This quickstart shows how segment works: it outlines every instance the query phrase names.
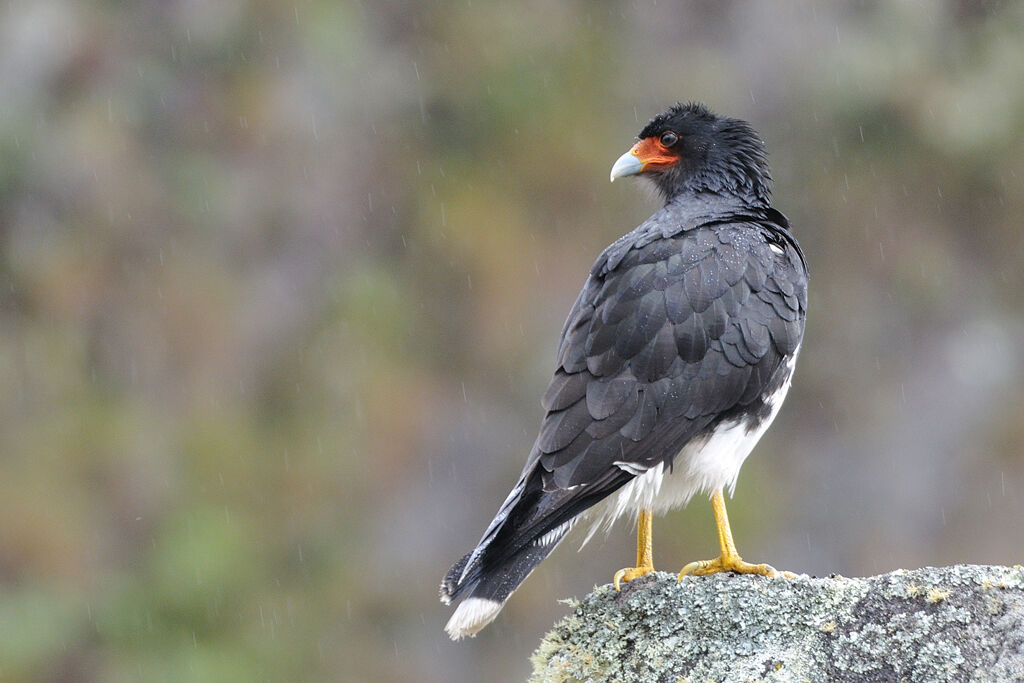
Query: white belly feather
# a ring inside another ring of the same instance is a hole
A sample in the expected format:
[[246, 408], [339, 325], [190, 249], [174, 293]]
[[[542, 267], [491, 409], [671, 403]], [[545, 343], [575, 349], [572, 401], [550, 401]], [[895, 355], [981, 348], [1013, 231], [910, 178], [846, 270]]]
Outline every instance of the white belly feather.
[[[600, 527], [609, 528], [618, 518], [628, 515], [635, 518], [641, 510], [650, 509], [661, 515], [673, 508], [685, 506], [695, 494], [702, 492], [710, 496], [715, 490], [728, 488], [731, 497], [742, 464], [777, 415], [789, 389], [797, 354], [793, 354], [787, 364], [788, 378], [774, 394], [766, 398], [770, 411], [766, 419], [748, 433], [746, 420], [721, 422], [713, 431], [701, 438], [686, 445], [677, 456], [672, 467], [661, 464], [641, 473], [618, 491], [593, 509], [588, 515], [593, 524], [584, 541], [584, 545]], [[636, 472], [636, 465], [623, 463], [620, 467], [628, 472]]]

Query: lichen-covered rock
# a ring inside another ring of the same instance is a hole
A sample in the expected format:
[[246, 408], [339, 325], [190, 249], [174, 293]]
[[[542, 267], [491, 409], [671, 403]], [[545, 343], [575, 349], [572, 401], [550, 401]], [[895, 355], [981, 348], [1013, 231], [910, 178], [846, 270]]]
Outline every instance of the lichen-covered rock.
[[625, 585], [619, 594], [609, 584], [594, 590], [546, 636], [533, 657], [533, 683], [568, 683], [598, 681], [665, 683], [716, 681], [1024, 681], [1024, 567], [958, 565], [897, 572], [868, 578], [770, 578], [729, 574], [685, 578], [677, 584], [676, 576], [658, 572]]

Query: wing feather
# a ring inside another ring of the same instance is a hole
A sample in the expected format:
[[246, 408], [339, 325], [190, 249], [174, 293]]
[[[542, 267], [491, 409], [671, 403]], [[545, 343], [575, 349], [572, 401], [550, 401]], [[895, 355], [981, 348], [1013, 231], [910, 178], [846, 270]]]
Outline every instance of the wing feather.
[[587, 383], [585, 391], [587, 406], [591, 417], [596, 420], [602, 420], [613, 414], [625, 402], [628, 395], [636, 392], [636, 380], [626, 372], [613, 379], [595, 379]]
[[553, 453], [566, 447], [588, 426], [593, 419], [589, 413], [585, 400], [579, 400], [567, 408], [549, 413], [545, 419], [538, 445], [541, 451], [545, 453]]
[[[559, 347], [559, 366], [542, 401], [545, 411], [535, 451], [521, 477], [521, 501], [514, 503], [505, 523], [516, 528], [500, 532], [511, 553], [532, 537], [556, 527], [627, 483], [638, 472], [664, 461], [670, 463], [682, 446], [730, 411], [757, 404], [789, 355], [794, 354], [802, 338], [806, 308], [806, 270], [799, 249], [781, 226], [762, 223], [735, 223], [703, 227], [627, 246], [621, 240], [600, 258], [567, 320]], [[786, 245], [782, 256], [768, 248], [768, 239]]]
[[565, 409], [586, 395], [589, 382], [593, 377], [586, 371], [568, 373], [562, 368], [557, 369], [553, 378], [542, 398], [542, 406], [547, 412], [556, 411]]

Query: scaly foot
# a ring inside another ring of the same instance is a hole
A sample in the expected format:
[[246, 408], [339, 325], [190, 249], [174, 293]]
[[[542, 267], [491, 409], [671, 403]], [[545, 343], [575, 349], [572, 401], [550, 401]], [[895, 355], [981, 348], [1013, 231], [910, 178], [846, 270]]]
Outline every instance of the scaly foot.
[[797, 575], [790, 572], [779, 572], [769, 565], [765, 564], [753, 564], [743, 561], [737, 552], [733, 540], [725, 505], [722, 489], [716, 489], [713, 493], [711, 501], [715, 517], [721, 551], [721, 555], [717, 559], [692, 562], [683, 567], [677, 579], [681, 581], [684, 576], [691, 575], [700, 576], [729, 571], [744, 574], [754, 574], [772, 577], [781, 576], [788, 578], [793, 578]]
[[744, 574], [754, 574], [773, 577], [780, 576], [791, 579], [797, 575], [787, 571], [780, 572], [767, 564], [753, 564], [743, 561], [739, 555], [719, 556], [717, 559], [692, 562], [683, 567], [679, 575], [678, 580], [688, 575], [700, 576], [729, 571]]
[[621, 591], [620, 582], [624, 581], [627, 582], [640, 578], [654, 571], [653, 566], [640, 566], [642, 567], [625, 568], [616, 572], [613, 578], [613, 583], [616, 591]]
[[622, 569], [615, 573], [613, 581], [616, 591], [621, 591], [620, 582], [624, 581], [628, 582], [646, 575], [654, 571], [653, 565], [652, 542], [652, 513], [650, 509], [644, 509], [638, 514], [637, 531], [637, 558], [635, 567]]

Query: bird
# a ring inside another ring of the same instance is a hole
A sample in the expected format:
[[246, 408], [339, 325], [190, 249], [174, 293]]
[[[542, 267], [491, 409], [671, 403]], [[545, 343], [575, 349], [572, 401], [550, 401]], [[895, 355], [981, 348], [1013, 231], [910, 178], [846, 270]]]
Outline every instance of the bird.
[[805, 330], [808, 274], [805, 258], [785, 215], [771, 205], [771, 178], [763, 141], [747, 121], [717, 115], [701, 102], [677, 103], [647, 122], [634, 145], [611, 166], [611, 180], [637, 175], [652, 182], [665, 204], [643, 223], [608, 246], [597, 258], [563, 326], [553, 376], [541, 401], [545, 416], [521, 474], [474, 549], [453, 564], [440, 586], [440, 598], [445, 605], [462, 598], [444, 629], [453, 640], [475, 635], [495, 618], [514, 591], [576, 525], [588, 523], [591, 534], [622, 517], [637, 520], [637, 564], [614, 573], [615, 588], [653, 572], [652, 515], [685, 505], [698, 493], [710, 496], [721, 552], [718, 558], [687, 563], [678, 576], [731, 572], [780, 576], [771, 565], [746, 563], [736, 550], [722, 492], [733, 494], [741, 465], [777, 415], [789, 389]]

